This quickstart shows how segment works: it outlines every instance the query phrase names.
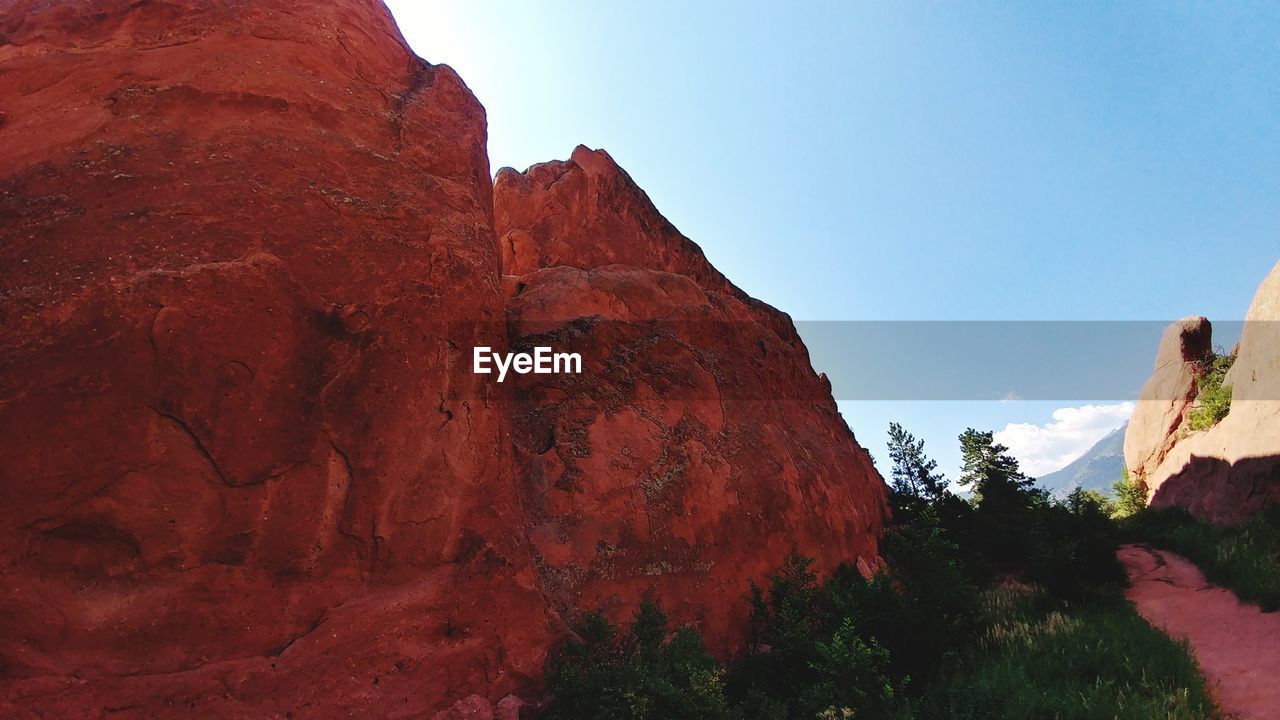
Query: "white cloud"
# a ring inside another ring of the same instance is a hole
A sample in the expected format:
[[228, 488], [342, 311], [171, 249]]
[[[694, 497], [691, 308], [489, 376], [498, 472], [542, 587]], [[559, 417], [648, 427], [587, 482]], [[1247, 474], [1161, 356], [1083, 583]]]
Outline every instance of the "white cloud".
[[1024, 423], [1010, 423], [994, 435], [996, 441], [1007, 446], [1020, 463], [1022, 471], [1035, 478], [1062, 468], [1080, 456], [1110, 432], [1120, 427], [1130, 416], [1134, 408], [1134, 402], [1123, 403], [1060, 408], [1053, 411], [1051, 421], [1043, 425]]

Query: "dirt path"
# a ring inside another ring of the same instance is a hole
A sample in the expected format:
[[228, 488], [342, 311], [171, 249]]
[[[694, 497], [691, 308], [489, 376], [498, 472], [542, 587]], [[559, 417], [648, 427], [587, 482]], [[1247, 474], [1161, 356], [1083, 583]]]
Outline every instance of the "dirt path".
[[1280, 613], [1262, 613], [1257, 606], [1240, 602], [1230, 591], [1208, 583], [1198, 569], [1185, 558], [1170, 552], [1137, 545], [1121, 546], [1118, 556], [1126, 568], [1131, 584], [1125, 594], [1147, 620], [1173, 637], [1187, 640], [1223, 711], [1242, 720], [1273, 719], [1280, 716]]

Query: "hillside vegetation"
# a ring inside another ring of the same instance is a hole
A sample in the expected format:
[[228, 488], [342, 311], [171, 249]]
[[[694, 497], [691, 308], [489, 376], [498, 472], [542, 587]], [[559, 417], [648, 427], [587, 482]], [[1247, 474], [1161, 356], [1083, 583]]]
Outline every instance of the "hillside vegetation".
[[892, 496], [896, 522], [882, 542], [887, 569], [868, 579], [847, 566], [821, 581], [806, 558], [793, 553], [776, 572], [742, 599], [751, 609], [745, 650], [726, 664], [708, 655], [693, 627], [669, 629], [659, 607], [643, 606], [628, 629], [613, 628], [598, 615], [584, 613], [576, 640], [565, 647], [548, 673], [551, 718], [826, 720], [854, 718], [1152, 718], [1184, 720], [1218, 717], [1188, 649], [1150, 627], [1121, 596], [1125, 576], [1115, 556], [1122, 530], [1111, 517], [1114, 507], [1097, 493], [1078, 490], [1059, 502], [1040, 490], [989, 432], [967, 431], [960, 438], [965, 464], [958, 484], [971, 492], [968, 499], [952, 493], [917, 439], [898, 425], [891, 426]]
[[1198, 520], [1181, 508], [1148, 508], [1134, 515], [1126, 523], [1125, 531], [1127, 539], [1180, 553], [1199, 567], [1209, 581], [1231, 589], [1241, 599], [1258, 604], [1266, 612], [1280, 611], [1280, 508], [1271, 508], [1240, 525], [1222, 527]]

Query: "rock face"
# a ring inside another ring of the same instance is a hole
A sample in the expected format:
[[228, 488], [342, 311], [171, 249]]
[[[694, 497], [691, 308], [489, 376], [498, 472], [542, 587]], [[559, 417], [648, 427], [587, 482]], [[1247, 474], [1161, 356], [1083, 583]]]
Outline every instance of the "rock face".
[[[650, 596], [704, 627], [722, 650], [734, 644], [724, 616], [793, 543], [828, 568], [840, 558], [875, 564], [884, 485], [841, 422], [786, 317], [733, 289], [601, 152], [498, 178], [498, 244], [482, 108], [450, 68], [425, 64], [407, 49], [384, 6], [368, 0], [15, 1], [0, 9], [0, 278], [0, 715], [151, 717], [425, 717], [452, 704], [459, 713], [516, 692], [536, 692], [544, 660], [576, 608], [599, 605], [617, 614]], [[550, 337], [581, 343], [589, 374], [497, 383], [470, 370], [471, 346], [503, 347]], [[708, 321], [719, 330], [644, 325], [670, 319]], [[513, 185], [555, 173], [564, 182], [551, 189]]]
[[522, 174], [505, 167], [496, 178], [495, 225], [500, 236], [504, 273], [519, 277], [544, 268], [562, 266], [590, 269], [616, 264], [661, 271], [686, 276], [707, 289], [745, 297], [708, 263], [702, 251], [655, 210], [650, 200], [618, 166], [607, 153], [578, 146], [567, 161], [554, 161], [535, 165]]
[[[1224, 383], [1233, 387], [1230, 413], [1214, 427], [1194, 433], [1181, 427], [1181, 421], [1194, 397], [1194, 382], [1190, 384], [1191, 394], [1176, 413], [1178, 419], [1164, 432], [1136, 432], [1132, 423], [1126, 438], [1126, 461], [1131, 472], [1148, 485], [1151, 506], [1183, 506], [1200, 517], [1223, 523], [1239, 522], [1269, 505], [1280, 503], [1280, 263], [1262, 283], [1247, 314], [1235, 362]], [[1185, 366], [1177, 373], [1180, 379], [1190, 372]], [[1161, 363], [1157, 362], [1157, 375], [1147, 387], [1159, 379]], [[1194, 350], [1200, 349], [1198, 338], [1192, 345]], [[1162, 343], [1161, 358], [1167, 351]]]
[[812, 371], [805, 348], [785, 314], [748, 297], [713, 270], [695, 245], [675, 230], [607, 154], [578, 147], [569, 161], [540, 164], [522, 174], [505, 168], [495, 183], [496, 227], [507, 267], [524, 274], [509, 281], [513, 294], [507, 309], [513, 346], [571, 348], [585, 358], [582, 375], [524, 376], [516, 390], [514, 439], [534, 544], [545, 588], [562, 614], [578, 607], [603, 610], [616, 620], [628, 619], [640, 598], [662, 599], [677, 622], [696, 622], [714, 650], [732, 650], [745, 626], [744, 578], [764, 579], [792, 548], [816, 559], [819, 570], [828, 571], [844, 560], [873, 566], [885, 511], [884, 489], [866, 453], [852, 439], [832, 400], [829, 383]]
[[1197, 379], [1204, 373], [1204, 364], [1212, 352], [1212, 326], [1203, 316], [1192, 316], [1174, 323], [1166, 329], [1158, 349], [1153, 375], [1143, 387], [1126, 431], [1124, 442], [1125, 463], [1133, 477], [1145, 480], [1153, 475], [1175, 442], [1186, 421], [1186, 416], [1197, 394]]
[[99, 706], [139, 707], [123, 714], [229, 714], [323, 716], [354, 706], [380, 717], [471, 692], [498, 694], [536, 676], [554, 629], [518, 528], [506, 394], [456, 361], [452, 345], [505, 345], [499, 254], [492, 229], [484, 111], [451, 69], [426, 65], [408, 51], [384, 6], [369, 2], [143, 2], [9, 2], [3, 11], [0, 227], [0, 314], [0, 665], [8, 703], [62, 717], [83, 717]]

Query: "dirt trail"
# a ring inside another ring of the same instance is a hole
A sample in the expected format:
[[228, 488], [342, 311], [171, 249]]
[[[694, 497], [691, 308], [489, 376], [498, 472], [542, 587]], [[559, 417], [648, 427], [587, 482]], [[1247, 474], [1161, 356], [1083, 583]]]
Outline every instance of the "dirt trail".
[[1262, 613], [1257, 606], [1241, 602], [1229, 591], [1208, 583], [1198, 569], [1185, 558], [1170, 552], [1137, 545], [1121, 546], [1118, 556], [1126, 568], [1131, 584], [1125, 594], [1147, 620], [1173, 637], [1187, 640], [1223, 711], [1242, 720], [1280, 718], [1280, 618], [1280, 613]]

